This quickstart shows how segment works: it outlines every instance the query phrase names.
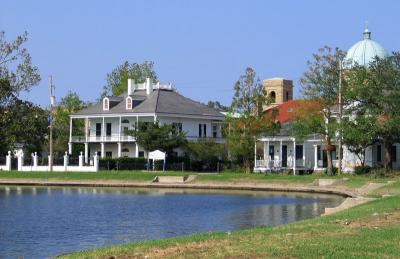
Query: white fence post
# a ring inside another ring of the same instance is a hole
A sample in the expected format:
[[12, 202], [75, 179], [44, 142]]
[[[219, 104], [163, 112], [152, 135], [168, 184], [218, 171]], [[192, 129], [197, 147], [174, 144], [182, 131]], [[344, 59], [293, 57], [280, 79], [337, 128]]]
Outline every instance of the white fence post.
[[83, 167], [83, 161], [84, 157], [83, 156], [83, 152], [80, 152], [79, 159], [79, 167]]
[[66, 150], [64, 157], [64, 168], [66, 172], [67, 170], [67, 169], [69, 162], [69, 158], [68, 153]]
[[35, 152], [33, 156], [33, 167], [36, 169], [38, 165], [38, 159], [37, 152]]
[[96, 151], [94, 156], [93, 163], [96, 173], [99, 169], [99, 161], [98, 156]]
[[8, 151], [8, 155], [6, 157], [6, 169], [7, 171], [11, 171], [11, 151]]
[[23, 159], [24, 155], [22, 151], [18, 152], [18, 171], [22, 171], [23, 163]]

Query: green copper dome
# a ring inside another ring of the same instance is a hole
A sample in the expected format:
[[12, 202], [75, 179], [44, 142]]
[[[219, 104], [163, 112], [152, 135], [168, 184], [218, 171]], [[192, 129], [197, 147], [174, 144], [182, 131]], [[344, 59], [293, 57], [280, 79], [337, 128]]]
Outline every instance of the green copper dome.
[[363, 66], [368, 66], [369, 63], [374, 60], [375, 57], [383, 58], [387, 56], [385, 49], [378, 43], [372, 40], [371, 39], [371, 32], [366, 28], [363, 34], [363, 39], [355, 44], [348, 50], [346, 55], [345, 60], [349, 66], [356, 63]]

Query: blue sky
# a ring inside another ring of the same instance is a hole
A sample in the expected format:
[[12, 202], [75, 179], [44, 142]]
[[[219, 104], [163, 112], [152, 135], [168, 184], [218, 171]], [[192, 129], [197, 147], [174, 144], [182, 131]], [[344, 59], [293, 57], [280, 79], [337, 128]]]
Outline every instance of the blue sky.
[[273, 77], [283, 77], [294, 80], [295, 95], [299, 97], [300, 87], [298, 81], [306, 67], [306, 63], [317, 49], [325, 45], [337, 46], [345, 50], [361, 38], [366, 19], [372, 32], [372, 39], [377, 41], [388, 51], [400, 50], [400, 32], [399, 19], [400, 1], [315, 1], [291, 1], [287, 0], [273, 1], [218, 1], [214, 0], [190, 1], [157, 0], [129, 1], [29, 1], [2, 0], [0, 12], [0, 30], [4, 30], [9, 41], [26, 30], [29, 34], [29, 40], [26, 46], [33, 57], [33, 62], [41, 71], [42, 81], [29, 92], [21, 94], [24, 98], [44, 106], [48, 104], [48, 76], [52, 74], [57, 101], [70, 90], [78, 93], [84, 100], [92, 101], [97, 98], [105, 82], [106, 74], [125, 60], [132, 62], [154, 61], [156, 71], [161, 82], [172, 82], [183, 95], [199, 101], [217, 100], [226, 105], [230, 104], [233, 93], [232, 86], [248, 65], [253, 67], [261, 79]]

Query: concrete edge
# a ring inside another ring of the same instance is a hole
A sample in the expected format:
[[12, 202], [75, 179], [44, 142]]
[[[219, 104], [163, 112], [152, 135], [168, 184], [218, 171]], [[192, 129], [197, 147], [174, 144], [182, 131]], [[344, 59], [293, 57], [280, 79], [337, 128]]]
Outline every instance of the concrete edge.
[[350, 191], [331, 188], [324, 188], [316, 186], [301, 187], [289, 186], [278, 186], [280, 185], [268, 186], [240, 185], [236, 184], [232, 185], [226, 184], [214, 184], [206, 183], [208, 184], [194, 183], [175, 183], [171, 184], [152, 182], [109, 182], [87, 181], [83, 182], [69, 181], [47, 181], [30, 179], [28, 180], [22, 180], [17, 179], [13, 180], [0, 180], [0, 185], [12, 185], [35, 186], [68, 186], [91, 187], [130, 187], [153, 188], [178, 188], [185, 189], [230, 190], [266, 191], [295, 192], [329, 194], [353, 198], [360, 197], [355, 193]]

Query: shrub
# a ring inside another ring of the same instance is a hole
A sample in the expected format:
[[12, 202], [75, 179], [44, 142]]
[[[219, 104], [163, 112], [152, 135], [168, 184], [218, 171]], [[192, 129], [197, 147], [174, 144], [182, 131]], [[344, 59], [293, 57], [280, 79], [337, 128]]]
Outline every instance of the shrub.
[[101, 158], [99, 161], [99, 169], [102, 170], [145, 170], [146, 168], [147, 160], [144, 158], [142, 158], [120, 157], [122, 158]]
[[371, 167], [367, 166], [356, 166], [354, 170], [354, 173], [357, 175], [364, 175], [370, 173], [371, 169]]

